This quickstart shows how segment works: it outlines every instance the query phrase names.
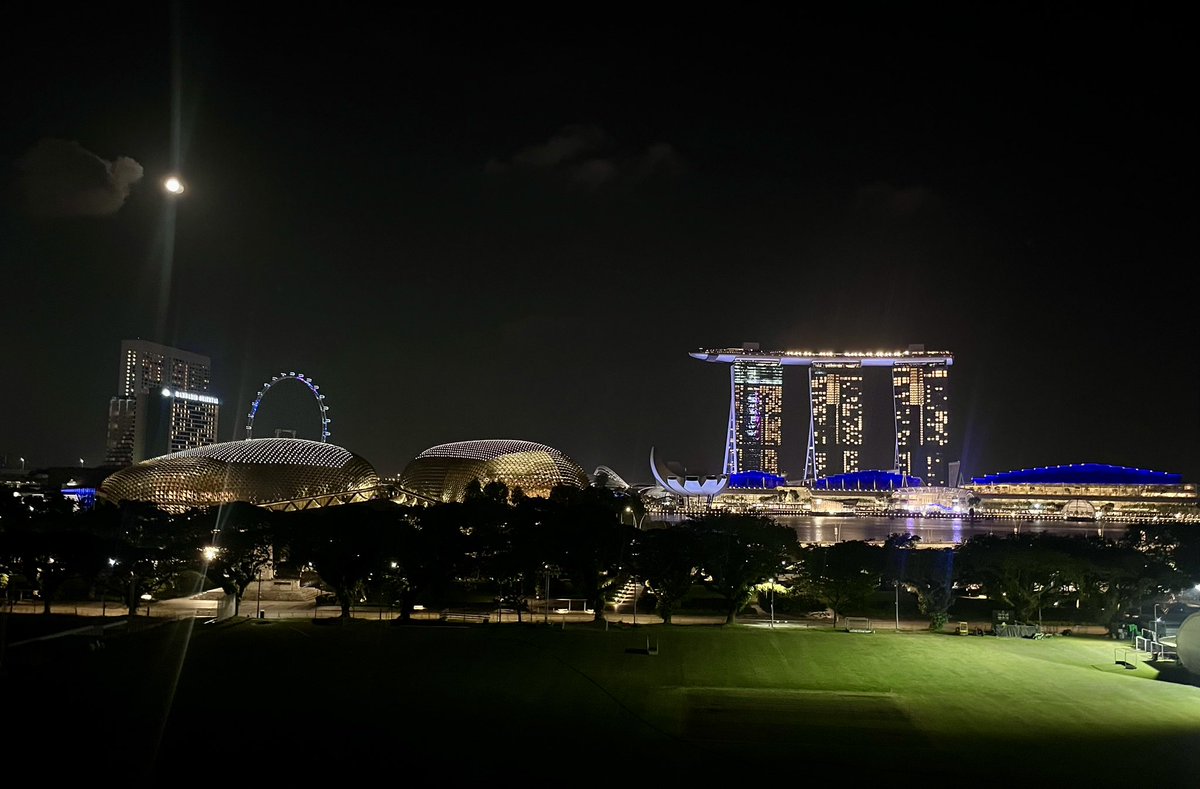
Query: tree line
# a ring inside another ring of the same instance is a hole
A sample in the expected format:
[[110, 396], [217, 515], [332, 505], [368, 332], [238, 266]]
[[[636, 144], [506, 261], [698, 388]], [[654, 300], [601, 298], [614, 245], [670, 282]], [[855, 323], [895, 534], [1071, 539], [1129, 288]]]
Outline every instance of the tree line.
[[645, 511], [637, 495], [601, 487], [556, 487], [547, 498], [529, 497], [500, 483], [473, 483], [464, 501], [414, 508], [384, 500], [281, 513], [241, 502], [171, 514], [147, 503], [102, 504], [80, 512], [53, 498], [34, 508], [16, 499], [0, 503], [0, 584], [8, 598], [27, 590], [35, 594], [48, 614], [53, 601], [116, 596], [133, 616], [145, 595], [190, 594], [216, 585], [240, 603], [248, 587], [268, 564], [284, 578], [311, 572], [336, 599], [345, 618], [359, 602], [394, 606], [406, 620], [417, 607], [444, 608], [467, 591], [523, 616], [548, 575], [599, 617], [618, 588], [633, 580], [666, 623], [690, 596], [703, 589], [731, 623], [750, 604], [766, 600], [783, 612], [825, 606], [837, 617], [860, 614], [880, 590], [902, 589], [913, 595], [933, 630], [943, 626], [958, 595], [983, 595], [1024, 622], [1033, 620], [1042, 607], [1064, 602], [1076, 607], [1078, 619], [1110, 625], [1126, 610], [1200, 583], [1200, 533], [1177, 524], [1131, 524], [1120, 537], [1068, 536], [1037, 532], [975, 536], [955, 548], [919, 549], [919, 537], [896, 533], [881, 544], [861, 541], [801, 545], [794, 530], [763, 516], [718, 513], [670, 524], [644, 521]]

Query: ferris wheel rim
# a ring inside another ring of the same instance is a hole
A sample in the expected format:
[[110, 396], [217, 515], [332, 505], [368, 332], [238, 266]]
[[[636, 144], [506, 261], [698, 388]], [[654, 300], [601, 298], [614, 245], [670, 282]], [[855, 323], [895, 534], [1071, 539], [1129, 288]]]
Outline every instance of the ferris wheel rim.
[[253, 422], [263, 399], [271, 387], [285, 380], [295, 380], [305, 385], [313, 395], [320, 412], [321, 428], [320, 443], [329, 443], [330, 434], [329, 425], [331, 421], [328, 416], [328, 408], [324, 402], [325, 396], [319, 392], [320, 388], [311, 377], [292, 371], [281, 373], [263, 384], [252, 401], [245, 428], [245, 440], [252, 439]]

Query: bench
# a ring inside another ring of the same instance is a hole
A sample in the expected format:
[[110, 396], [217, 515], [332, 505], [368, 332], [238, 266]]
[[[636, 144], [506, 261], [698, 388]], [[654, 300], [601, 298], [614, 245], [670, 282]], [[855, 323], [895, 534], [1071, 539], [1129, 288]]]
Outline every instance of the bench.
[[449, 621], [479, 623], [489, 623], [491, 620], [491, 615], [487, 613], [447, 611], [443, 611], [441, 615], [442, 621]]

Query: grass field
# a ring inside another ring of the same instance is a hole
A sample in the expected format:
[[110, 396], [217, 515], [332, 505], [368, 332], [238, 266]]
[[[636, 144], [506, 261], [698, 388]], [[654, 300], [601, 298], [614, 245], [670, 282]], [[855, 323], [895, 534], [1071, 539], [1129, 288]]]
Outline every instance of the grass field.
[[203, 770], [226, 771], [248, 758], [272, 779], [365, 777], [377, 768], [444, 780], [510, 777], [580, 785], [615, 785], [644, 779], [709, 780], [732, 770], [744, 778], [794, 779], [827, 775], [916, 786], [937, 779], [972, 785], [1136, 786], [1143, 776], [1188, 776], [1179, 786], [1193, 785], [1200, 765], [1200, 690], [1181, 669], [1118, 666], [1115, 640], [1062, 636], [1038, 640], [891, 632], [859, 634], [813, 629], [710, 627], [395, 626], [387, 623], [236, 620], [211, 627], [178, 623], [110, 639], [104, 649], [8, 650], [2, 685], [13, 733], [6, 742], [8, 768], [127, 775], [190, 782]]

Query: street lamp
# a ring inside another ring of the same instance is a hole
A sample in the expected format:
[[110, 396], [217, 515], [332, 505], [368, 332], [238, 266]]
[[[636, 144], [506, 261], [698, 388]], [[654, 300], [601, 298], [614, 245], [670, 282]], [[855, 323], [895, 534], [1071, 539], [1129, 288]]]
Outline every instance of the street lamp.
[[[1162, 620], [1158, 615], [1158, 609], [1161, 604], [1155, 603], [1153, 607], [1154, 622], [1153, 625], [1154, 636], [1156, 643], [1158, 640], [1158, 623]], [[1163, 605], [1164, 613], [1167, 606]]]
[[109, 568], [107, 575], [105, 578], [105, 584], [102, 591], [102, 617], [106, 617], [106, 607], [108, 592], [108, 586], [113, 570], [117, 563], [116, 558], [109, 558], [107, 560]]
[[634, 594], [634, 598], [632, 616], [632, 623], [635, 627], [637, 623], [637, 616], [638, 594], [640, 590], [641, 582], [639, 581], [635, 584]]
[[775, 580], [773, 577], [769, 579], [770, 587], [769, 593], [770, 605], [770, 626], [772, 630], [774, 626], [774, 590]]
[[898, 579], [894, 579], [895, 597], [895, 628], [898, 633], [899, 630], [899, 616], [898, 607]]
[[181, 194], [185, 191], [185, 186], [178, 176], [172, 175], [164, 179], [163, 184], [163, 188], [169, 193], [177, 196]]
[[260, 564], [257, 570], [257, 588], [256, 611], [256, 621], [262, 617], [261, 608], [262, 573], [262, 568]]

